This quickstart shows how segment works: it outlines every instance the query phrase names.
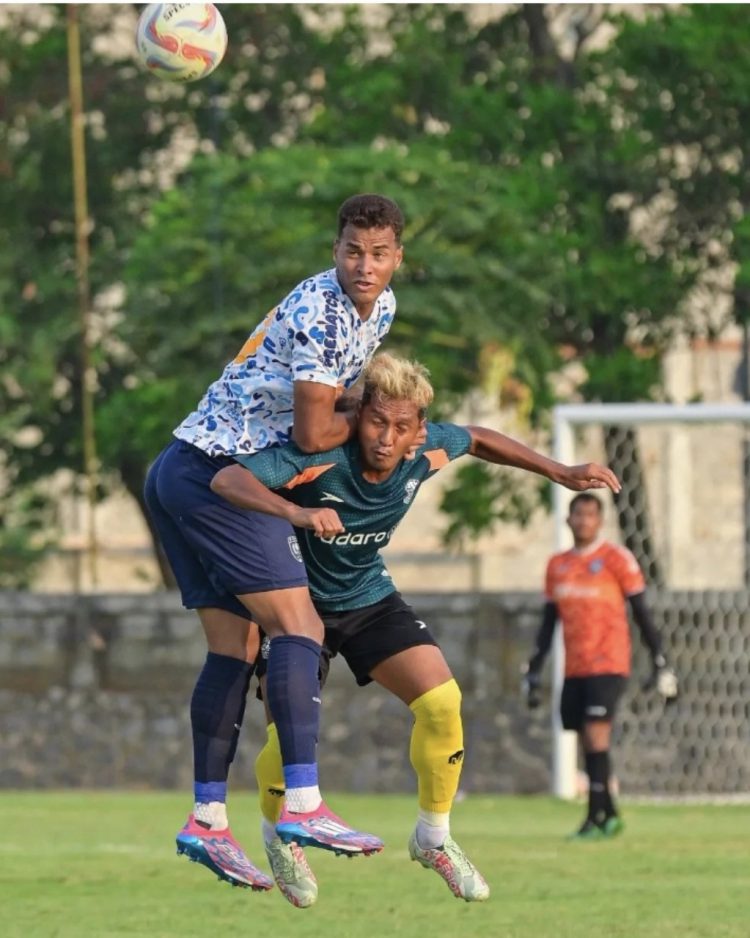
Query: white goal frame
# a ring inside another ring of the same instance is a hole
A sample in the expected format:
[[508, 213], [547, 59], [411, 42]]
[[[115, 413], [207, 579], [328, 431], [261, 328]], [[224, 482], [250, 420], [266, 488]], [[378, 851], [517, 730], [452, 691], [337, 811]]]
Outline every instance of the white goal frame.
[[[575, 463], [575, 428], [582, 425], [599, 425], [638, 426], [669, 422], [701, 423], [720, 422], [732, 422], [750, 424], [750, 403], [702, 403], [678, 405], [655, 403], [616, 403], [610, 404], [592, 403], [557, 405], [553, 412], [553, 455], [557, 461], [567, 464]], [[561, 627], [555, 630], [552, 654], [552, 731], [551, 786], [553, 795], [565, 799], [572, 799], [576, 796], [578, 766], [576, 733], [563, 730], [559, 714], [559, 702], [564, 673], [564, 653]], [[553, 488], [555, 543], [556, 550], [562, 550], [570, 546], [566, 523], [569, 502], [574, 493], [556, 484]]]

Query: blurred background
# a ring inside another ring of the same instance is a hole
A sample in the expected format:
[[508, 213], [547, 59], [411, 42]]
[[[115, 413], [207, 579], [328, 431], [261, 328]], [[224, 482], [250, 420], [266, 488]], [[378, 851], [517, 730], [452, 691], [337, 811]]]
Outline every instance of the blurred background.
[[[379, 191], [397, 200], [406, 214], [405, 261], [394, 284], [400, 311], [385, 346], [427, 364], [438, 392], [434, 417], [491, 425], [549, 452], [554, 405], [575, 402], [739, 403], [750, 399], [747, 325], [750, 314], [748, 125], [750, 121], [750, 12], [744, 5], [518, 4], [219, 5], [230, 32], [228, 54], [213, 76], [190, 86], [150, 78], [134, 57], [135, 4], [4, 4], [0, 9], [0, 656], [0, 786], [191, 786], [187, 700], [205, 651], [196, 617], [182, 610], [143, 511], [142, 486], [147, 466], [258, 321], [301, 278], [329, 266], [337, 206], [352, 192]], [[631, 792], [738, 794], [750, 788], [749, 466], [746, 424], [613, 426], [593, 420], [574, 434], [577, 454], [608, 461], [625, 481], [625, 493], [607, 513], [607, 535], [633, 548], [649, 577], [650, 597], [686, 690], [669, 714], [631, 688], [620, 731], [619, 781]], [[468, 791], [545, 791], [549, 785], [548, 716], [527, 716], [518, 697], [518, 673], [538, 625], [545, 560], [556, 546], [549, 488], [517, 473], [458, 463], [426, 488], [386, 552], [393, 579], [434, 627], [463, 687], [468, 737], [464, 784]], [[342, 666], [331, 681], [322, 749], [324, 772], [353, 790], [412, 790], [401, 706], [374, 691], [358, 692]], [[251, 712], [236, 784], [247, 783], [263, 716]], [[85, 157], [85, 205], [75, 188], [71, 144]], [[80, 61], [82, 109], [76, 116], [75, 72]]]

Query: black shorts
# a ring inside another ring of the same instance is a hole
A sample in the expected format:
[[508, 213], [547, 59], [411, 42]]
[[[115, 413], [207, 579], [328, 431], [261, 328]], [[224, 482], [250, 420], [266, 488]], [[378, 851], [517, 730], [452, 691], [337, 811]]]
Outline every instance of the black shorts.
[[562, 690], [560, 704], [560, 714], [564, 729], [578, 731], [582, 729], [584, 723], [598, 720], [609, 721], [613, 719], [617, 706], [626, 686], [627, 679], [624, 675], [605, 674], [585, 677], [570, 677], [565, 679]]
[[[331, 659], [340, 653], [345, 659], [359, 686], [364, 686], [371, 682], [370, 672], [379, 664], [400, 652], [414, 646], [438, 644], [423, 621], [418, 618], [410, 606], [406, 604], [398, 592], [393, 592], [383, 599], [369, 606], [346, 612], [320, 613], [326, 629], [321, 656], [320, 673], [321, 687], [325, 684]], [[265, 674], [269, 642], [264, 640], [261, 646], [261, 655], [256, 668], [258, 679]]]

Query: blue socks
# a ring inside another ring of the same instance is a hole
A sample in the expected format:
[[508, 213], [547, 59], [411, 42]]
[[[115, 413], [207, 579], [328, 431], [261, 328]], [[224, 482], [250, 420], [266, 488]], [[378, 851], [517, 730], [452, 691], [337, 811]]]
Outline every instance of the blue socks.
[[[316, 751], [319, 731], [320, 709], [319, 668], [321, 645], [306, 637], [284, 635], [271, 640], [267, 671], [267, 702], [278, 733], [290, 810], [302, 812], [313, 810], [320, 804]], [[209, 652], [194, 689], [191, 702], [191, 717], [194, 751], [196, 822], [219, 829], [227, 826], [225, 808], [229, 767], [235, 754], [245, 707], [249, 683], [255, 666], [238, 659]]]
[[321, 646], [313, 640], [302, 636], [284, 635], [271, 640], [267, 669], [266, 698], [278, 734], [287, 789], [317, 786], [318, 780], [316, 751], [319, 731], [320, 713], [320, 693], [319, 670]]
[[191, 701], [191, 720], [193, 736], [194, 758], [195, 802], [225, 802], [229, 767], [234, 757], [244, 712], [248, 688], [254, 665], [235, 658], [209, 652], [194, 689]]

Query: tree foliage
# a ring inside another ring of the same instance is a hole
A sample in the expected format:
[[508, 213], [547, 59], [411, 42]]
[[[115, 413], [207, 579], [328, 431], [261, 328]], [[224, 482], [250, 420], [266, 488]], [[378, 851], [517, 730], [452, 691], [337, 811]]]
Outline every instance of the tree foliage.
[[[210, 80], [175, 87], [144, 76], [120, 36], [132, 30], [136, 13], [132, 5], [82, 6], [93, 286], [97, 338], [97, 436], [106, 482], [122, 480], [137, 499], [147, 464], [250, 329], [297, 280], [329, 263], [335, 208], [351, 191], [384, 190], [401, 202], [407, 216], [406, 261], [396, 285], [401, 309], [390, 341], [429, 365], [444, 409], [485, 379], [486, 348], [501, 347], [513, 362], [508, 380], [526, 388], [530, 419], [542, 419], [555, 396], [549, 379], [564, 363], [579, 362], [588, 376], [578, 393], [597, 400], [644, 399], [658, 392], [660, 356], [676, 332], [720, 327], [688, 316], [685, 300], [728, 260], [738, 263], [737, 309], [749, 310], [743, 214], [748, 185], [745, 137], [750, 94], [742, 57], [750, 28], [739, 6], [692, 6], [648, 11], [645, 21], [615, 17], [616, 35], [600, 52], [590, 40], [602, 25], [600, 8], [516, 6], [481, 23], [470, 6], [421, 4], [341, 7], [245, 4], [225, 7], [231, 43], [225, 62]], [[0, 453], [13, 491], [81, 463], [79, 345], [72, 271], [73, 240], [63, 7], [8, 10], [0, 47], [0, 198]], [[489, 476], [473, 488], [490, 491]]]

